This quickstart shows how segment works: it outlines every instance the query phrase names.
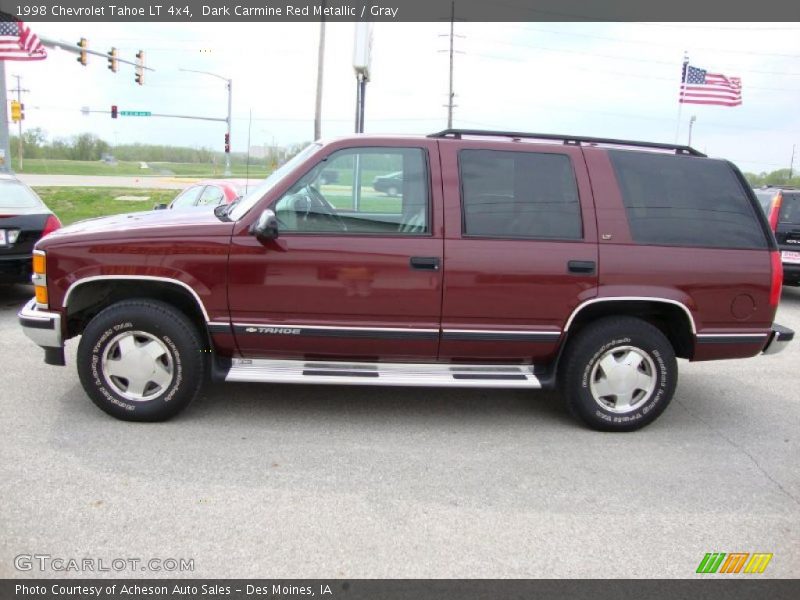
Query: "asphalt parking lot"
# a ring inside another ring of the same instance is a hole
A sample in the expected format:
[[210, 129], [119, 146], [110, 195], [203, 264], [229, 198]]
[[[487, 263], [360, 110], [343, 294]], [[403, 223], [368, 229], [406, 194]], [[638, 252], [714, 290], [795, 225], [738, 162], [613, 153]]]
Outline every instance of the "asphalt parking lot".
[[[24, 337], [15, 319], [16, 310], [33, 292], [28, 286], [0, 287], [0, 577], [63, 576], [62, 572], [16, 571], [13, 558], [24, 553], [66, 558], [193, 558], [195, 572], [177, 575], [207, 577], [635, 577], [691, 577], [706, 552], [770, 552], [775, 555], [762, 577], [800, 577], [800, 340], [779, 355], [738, 361], [690, 364], [683, 361], [676, 399], [656, 424], [634, 434], [601, 434], [584, 429], [571, 420], [555, 394], [518, 391], [222, 385], [207, 388], [199, 400], [173, 421], [156, 425], [118, 422], [94, 407], [81, 390], [75, 367], [76, 340], [69, 342], [67, 368], [44, 366], [41, 351]], [[778, 321], [800, 332], [800, 289], [785, 288]], [[108, 576], [162, 576], [160, 572], [111, 571]]]

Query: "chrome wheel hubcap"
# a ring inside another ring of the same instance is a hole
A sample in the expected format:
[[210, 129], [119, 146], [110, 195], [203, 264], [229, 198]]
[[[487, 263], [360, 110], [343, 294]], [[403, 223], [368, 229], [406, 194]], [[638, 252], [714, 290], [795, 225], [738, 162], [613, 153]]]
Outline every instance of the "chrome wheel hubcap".
[[174, 371], [172, 354], [163, 342], [151, 334], [140, 331], [128, 331], [115, 336], [105, 348], [102, 358], [102, 368], [105, 381], [110, 388], [125, 399], [138, 402], [151, 400], [165, 391], [173, 381]]
[[607, 351], [593, 367], [590, 379], [590, 391], [595, 401], [604, 409], [616, 413], [626, 413], [634, 411], [643, 405], [650, 397], [656, 386], [656, 371], [654, 363], [647, 353], [633, 346], [620, 346]]

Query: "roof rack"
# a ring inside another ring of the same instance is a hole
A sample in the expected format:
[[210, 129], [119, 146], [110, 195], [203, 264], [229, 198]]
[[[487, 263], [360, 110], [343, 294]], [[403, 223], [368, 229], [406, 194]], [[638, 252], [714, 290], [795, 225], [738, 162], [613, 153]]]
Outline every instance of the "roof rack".
[[564, 145], [599, 144], [604, 144], [665, 150], [671, 150], [678, 154], [682, 154], [703, 157], [707, 156], [692, 147], [682, 145], [603, 138], [593, 137], [547, 134], [501, 131], [464, 129], [446, 129], [426, 136], [430, 138], [449, 138], [460, 139], [465, 136], [507, 137], [514, 139], [535, 139], [561, 141]]

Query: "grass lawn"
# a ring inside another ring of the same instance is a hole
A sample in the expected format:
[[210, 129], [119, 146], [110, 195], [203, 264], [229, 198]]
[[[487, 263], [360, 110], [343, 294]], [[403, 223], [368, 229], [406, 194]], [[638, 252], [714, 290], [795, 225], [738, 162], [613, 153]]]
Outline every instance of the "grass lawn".
[[[137, 176], [141, 177], [154, 176], [198, 177], [203, 178], [221, 177], [224, 170], [224, 164], [217, 165], [196, 163], [148, 162], [148, 169], [140, 169], [140, 162], [128, 161], [121, 161], [113, 165], [98, 161], [85, 161], [34, 159], [25, 159], [23, 173], [41, 174], [80, 175]], [[269, 171], [264, 165], [251, 165], [249, 171], [250, 178], [265, 178]], [[242, 178], [246, 176], [247, 170], [244, 165], [232, 165], [232, 177]]]
[[[151, 210], [156, 203], [168, 203], [177, 195], [177, 191], [157, 189], [84, 187], [34, 187], [36, 192], [53, 212], [57, 215], [64, 225], [70, 224], [80, 220], [101, 216]], [[116, 198], [121, 197], [141, 197], [141, 200], [121, 200]]]
[[[150, 189], [115, 187], [70, 187], [38, 186], [33, 188], [46, 204], [59, 218], [66, 225], [85, 219], [116, 214], [151, 210], [155, 204], [168, 203], [178, 194], [177, 190]], [[402, 213], [402, 201], [400, 197], [391, 197], [362, 186], [361, 212], [397, 214]], [[335, 208], [346, 211], [352, 209], [352, 191], [346, 186], [323, 185], [322, 193]]]

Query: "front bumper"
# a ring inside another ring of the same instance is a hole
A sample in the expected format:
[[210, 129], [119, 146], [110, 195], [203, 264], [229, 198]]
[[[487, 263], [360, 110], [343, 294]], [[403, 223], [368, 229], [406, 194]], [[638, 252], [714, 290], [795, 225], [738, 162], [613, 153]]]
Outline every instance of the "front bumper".
[[29, 301], [18, 313], [18, 320], [26, 336], [45, 350], [45, 360], [47, 364], [64, 365], [64, 358], [61, 319], [61, 314], [38, 309], [35, 298]]
[[773, 324], [771, 333], [762, 353], [767, 355], [776, 354], [784, 350], [788, 343], [792, 341], [794, 336], [794, 331], [778, 324]]

